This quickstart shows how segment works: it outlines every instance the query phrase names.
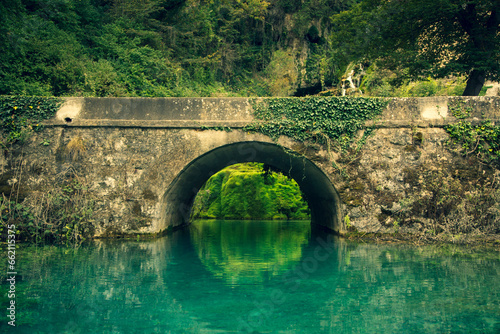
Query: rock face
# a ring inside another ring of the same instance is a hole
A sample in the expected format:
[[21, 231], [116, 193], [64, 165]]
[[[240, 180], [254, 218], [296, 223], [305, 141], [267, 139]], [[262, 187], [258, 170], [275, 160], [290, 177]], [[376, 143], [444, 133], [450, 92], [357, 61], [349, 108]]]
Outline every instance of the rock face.
[[485, 95], [488, 96], [500, 96], [500, 83], [497, 82], [487, 81], [485, 84], [486, 87], [489, 87], [486, 91]]
[[478, 122], [482, 119], [498, 120], [500, 97], [484, 97], [480, 98], [425, 98], [391, 99], [380, 119], [371, 123], [376, 128], [358, 153], [338, 154], [320, 145], [300, 143], [283, 136], [276, 143], [265, 135], [245, 132], [242, 127], [252, 121], [252, 108], [248, 99], [240, 98], [153, 99], [135, 98], [68, 98], [54, 119], [47, 123], [44, 131], [32, 135], [24, 145], [11, 148], [0, 161], [2, 186], [18, 182], [25, 197], [35, 196], [74, 178], [87, 188], [94, 204], [93, 216], [96, 237], [141, 233], [156, 233], [188, 222], [192, 203], [198, 190], [211, 175], [230, 164], [253, 161], [266, 163], [293, 177], [301, 188], [311, 209], [313, 221], [336, 231], [346, 230], [346, 222], [360, 231], [392, 231], [396, 228], [419, 229], [430, 225], [435, 218], [459, 206], [458, 202], [444, 208], [443, 191], [473, 191], [472, 185], [482, 184], [498, 173], [472, 160], [463, 158], [447, 146], [448, 135], [442, 127], [456, 120], [449, 111], [458, 105], [471, 107], [470, 120]]

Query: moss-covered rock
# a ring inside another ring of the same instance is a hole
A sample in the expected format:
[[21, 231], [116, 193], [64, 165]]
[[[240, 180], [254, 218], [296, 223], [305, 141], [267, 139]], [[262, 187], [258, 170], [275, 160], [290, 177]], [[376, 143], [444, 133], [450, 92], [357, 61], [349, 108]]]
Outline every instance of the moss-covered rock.
[[195, 201], [193, 212], [194, 218], [252, 219], [309, 219], [310, 215], [308, 207], [296, 182], [277, 172], [264, 169], [262, 164], [254, 163], [233, 165], [220, 171], [211, 177], [200, 191]]

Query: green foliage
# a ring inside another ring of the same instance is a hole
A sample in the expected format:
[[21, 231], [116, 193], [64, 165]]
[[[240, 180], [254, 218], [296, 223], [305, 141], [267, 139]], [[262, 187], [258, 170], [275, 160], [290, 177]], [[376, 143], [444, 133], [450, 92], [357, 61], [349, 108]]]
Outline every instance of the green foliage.
[[288, 96], [295, 92], [298, 78], [298, 70], [293, 55], [290, 53], [282, 50], [278, 50], [274, 52], [270, 62], [265, 71], [267, 79], [267, 84], [270, 96]]
[[[425, 34], [404, 43], [391, 43], [401, 35], [399, 29], [393, 29], [400, 15], [407, 22], [423, 13], [423, 21], [417, 28], [425, 31], [425, 23], [452, 20], [451, 14], [440, 21], [428, 0], [424, 2], [430, 14], [410, 0], [408, 8], [397, 8], [398, 15], [388, 15], [392, 2], [378, 1], [344, 0], [273, 1], [253, 0], [231, 1], [165, 0], [129, 1], [58, 0], [16, 1], [0, 3], [0, 43], [5, 51], [0, 54], [0, 94], [50, 96], [138, 96], [153, 97], [176, 96], [272, 96], [311, 95], [327, 89], [331, 95], [339, 95], [338, 88], [349, 64], [369, 61], [384, 60], [383, 69], [392, 69], [392, 74], [384, 71], [379, 78], [368, 78], [362, 91], [371, 96], [424, 96], [432, 94], [458, 94], [436, 86], [425, 78], [471, 73], [471, 69], [488, 70], [488, 76], [493, 76], [491, 57], [498, 49], [498, 36], [483, 28], [490, 4], [487, 0], [476, 6], [476, 17], [479, 27], [472, 30], [486, 33], [484, 54], [477, 53], [473, 37], [460, 39], [463, 43], [437, 43]], [[423, 85], [410, 85], [409, 78], [424, 77]], [[442, 53], [449, 57], [450, 66], [442, 66]], [[451, 29], [446, 38], [460, 35], [461, 31]], [[456, 46], [463, 48], [454, 53], [442, 51]], [[442, 0], [445, 9], [461, 11]], [[422, 49], [422, 39], [431, 46]], [[412, 38], [416, 36], [412, 29], [407, 35]], [[430, 55], [421, 50], [437, 53]], [[395, 72], [398, 80], [391, 78]], [[408, 24], [401, 28], [408, 31]]]
[[254, 100], [253, 105], [256, 119], [266, 122], [256, 122], [246, 127], [246, 131], [257, 131], [276, 139], [283, 134], [300, 142], [311, 141], [324, 144], [333, 141], [345, 149], [350, 145], [358, 131], [364, 128], [365, 121], [372, 119], [381, 113], [387, 102], [381, 99], [366, 98], [313, 97], [315, 98], [272, 98], [261, 100]]
[[254, 219], [309, 219], [309, 210], [307, 204], [303, 199], [301, 192], [296, 182], [279, 173], [273, 172], [264, 172], [262, 164], [255, 163], [233, 165], [226, 168], [213, 175], [206, 183], [198, 193], [193, 209], [194, 218]]
[[60, 100], [56, 98], [35, 97], [23, 96], [0, 96], [0, 125], [4, 133], [5, 139], [4, 145], [18, 140], [23, 141], [30, 131], [38, 131], [43, 128], [41, 122], [52, 117], [58, 109], [60, 104]]
[[461, 95], [465, 87], [462, 80], [458, 78], [452, 80], [446, 79], [434, 79], [430, 77], [423, 80], [413, 81], [406, 80], [402, 81], [397, 75], [390, 74], [389, 77], [381, 78], [379, 87], [375, 83], [377, 82], [368, 82], [369, 86], [366, 86], [369, 95], [384, 96], [411, 97], [447, 96], [456, 96]]
[[[330, 50], [325, 38], [330, 16], [353, 5], [358, 0], [341, 0], [337, 1], [317, 0], [304, 2], [249, 0], [236, 1], [164, 0], [129, 1], [119, 0], [100, 1], [88, 0], [52, 0], [24, 1], [17, 0], [0, 3], [0, 43], [4, 51], [0, 56], [0, 94], [19, 95], [64, 96], [264, 96], [271, 94], [291, 94], [301, 80], [297, 75], [301, 62], [297, 62], [296, 45], [311, 47], [304, 73], [307, 84], [315, 85], [330, 78], [332, 62], [327, 61]], [[287, 70], [292, 69], [292, 76], [279, 72], [280, 62], [275, 52], [284, 52], [290, 55], [284, 64]], [[274, 73], [281, 75], [281, 79], [289, 82], [283, 91], [277, 91], [279, 84], [274, 81]]]
[[0, 56], [0, 94], [48, 95], [119, 96], [191, 96], [219, 94], [229, 94], [237, 82], [243, 87], [256, 69], [264, 64], [261, 51], [263, 23], [268, 3], [260, 0], [209, 2], [192, 0], [184, 1], [170, 1], [156, 0], [140, 1], [45, 0], [36, 2], [12, 1], [0, 4], [0, 43], [5, 51]]
[[465, 101], [460, 101], [457, 103], [449, 105], [449, 110], [452, 115], [456, 118], [461, 120], [470, 117], [472, 111], [472, 107], [471, 106], [467, 106]]

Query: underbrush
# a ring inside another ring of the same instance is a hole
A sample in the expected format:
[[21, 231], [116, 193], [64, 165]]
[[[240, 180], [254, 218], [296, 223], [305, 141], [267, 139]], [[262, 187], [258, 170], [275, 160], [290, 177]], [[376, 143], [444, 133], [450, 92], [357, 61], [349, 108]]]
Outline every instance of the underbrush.
[[462, 169], [458, 166], [448, 165], [435, 170], [417, 169], [413, 170], [405, 169], [405, 182], [408, 186], [405, 197], [394, 203], [390, 208], [384, 207], [379, 217], [380, 224], [393, 230], [395, 234], [400, 233], [406, 233], [420, 239], [429, 239], [453, 242], [466, 241], [472, 238], [500, 235], [500, 191], [499, 172], [494, 169], [483, 169], [484, 173], [480, 170]]
[[8, 197], [4, 193], [0, 198], [0, 232], [4, 236], [9, 228], [16, 230], [16, 241], [36, 243], [52, 243], [72, 245], [78, 245], [93, 235], [94, 227], [92, 218], [95, 206], [95, 202], [84, 183], [78, 178], [72, 179], [55, 185], [47, 191], [33, 191], [22, 201], [16, 196], [15, 188]]

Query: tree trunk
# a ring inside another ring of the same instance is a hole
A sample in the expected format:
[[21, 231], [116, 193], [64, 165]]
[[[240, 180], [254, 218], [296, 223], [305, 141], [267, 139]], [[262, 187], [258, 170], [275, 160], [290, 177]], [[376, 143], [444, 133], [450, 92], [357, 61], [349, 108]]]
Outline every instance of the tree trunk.
[[463, 96], [478, 96], [485, 82], [486, 74], [485, 76], [485, 71], [479, 70], [475, 70], [475, 69], [470, 72], [467, 82], [466, 87], [462, 95]]

